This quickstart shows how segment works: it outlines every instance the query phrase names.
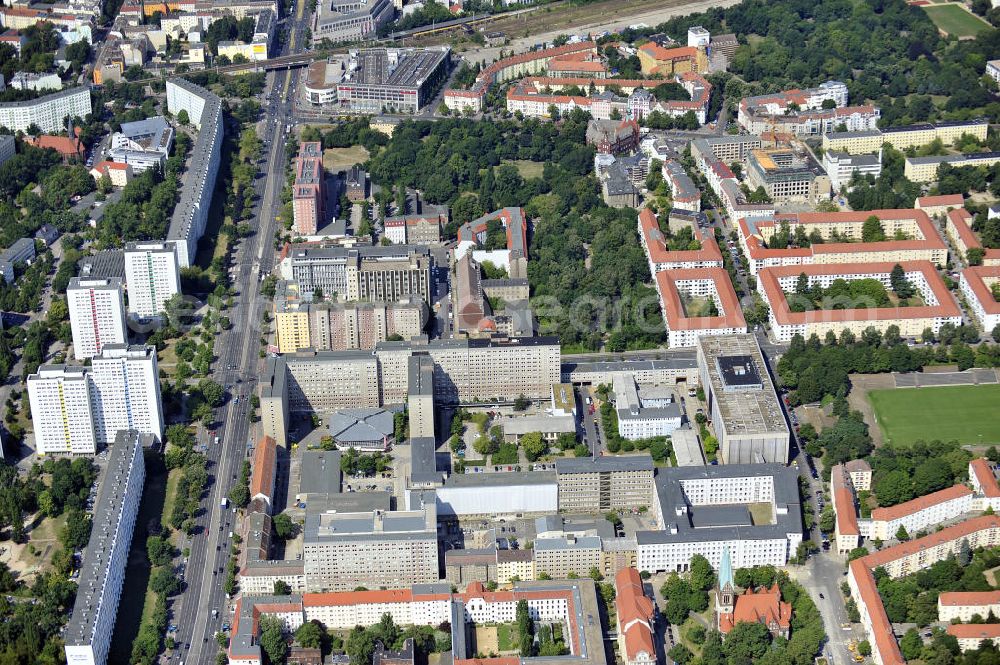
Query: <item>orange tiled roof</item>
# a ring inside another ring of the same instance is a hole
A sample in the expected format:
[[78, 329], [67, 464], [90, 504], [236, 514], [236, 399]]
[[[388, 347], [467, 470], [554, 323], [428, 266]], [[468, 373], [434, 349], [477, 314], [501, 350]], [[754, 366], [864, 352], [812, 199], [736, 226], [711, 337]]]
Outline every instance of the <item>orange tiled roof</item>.
[[991, 605], [1000, 603], [1000, 591], [995, 590], [993, 591], [971, 592], [942, 592], [939, 596], [938, 601], [940, 605], [947, 606], [980, 606]]
[[872, 521], [890, 521], [904, 517], [926, 509], [932, 506], [973, 494], [972, 490], [965, 485], [957, 484], [954, 486], [931, 493], [894, 506], [883, 508], [877, 508], [872, 511], [871, 517]]
[[655, 263], [701, 261], [723, 262], [722, 254], [714, 237], [702, 234], [700, 230], [695, 229], [695, 236], [702, 244], [702, 248], [698, 250], [680, 251], [668, 251], [664, 242], [663, 234], [659, 227], [656, 217], [649, 208], [644, 208], [639, 215], [639, 221], [644, 243], [645, 243], [650, 260]]
[[962, 207], [964, 204], [964, 196], [961, 194], [953, 194], [951, 195], [923, 196], [916, 199], [916, 207], [923, 208], [927, 207], [946, 206]]
[[996, 623], [992, 624], [955, 624], [946, 626], [946, 632], [958, 639], [973, 639], [978, 638], [983, 640], [1000, 638], [1000, 624]]
[[831, 483], [837, 521], [837, 534], [854, 536], [860, 534], [854, 502], [854, 495], [849, 483], [844, 465], [838, 464], [833, 467], [831, 473]]
[[782, 630], [789, 630], [792, 611], [790, 603], [781, 601], [781, 594], [779, 586], [776, 582], [771, 588], [762, 587], [756, 591], [748, 589], [742, 594], [736, 597], [733, 613], [720, 615], [719, 627], [722, 634], [728, 634], [737, 623], [762, 623], [768, 626], [775, 624]]
[[[991, 290], [986, 283], [986, 278], [1000, 278], [1000, 266], [972, 266], [966, 268], [962, 273], [962, 277], [966, 280], [976, 299], [987, 314], [1000, 314], [1000, 303], [995, 298]], [[999, 250], [988, 250], [999, 253]]]
[[[706, 268], [676, 269], [657, 272], [655, 276], [658, 291], [664, 306], [664, 315], [670, 330], [682, 330], [732, 328], [745, 328], [746, 324], [738, 300], [727, 271], [719, 267], [704, 267]], [[676, 284], [677, 280], [711, 280], [722, 303], [723, 315], [708, 317], [685, 317], [681, 296]]]
[[253, 463], [253, 469], [250, 482], [250, 496], [265, 495], [270, 502], [275, 474], [276, 460], [276, 442], [271, 436], [264, 436], [258, 443], [254, 452]]

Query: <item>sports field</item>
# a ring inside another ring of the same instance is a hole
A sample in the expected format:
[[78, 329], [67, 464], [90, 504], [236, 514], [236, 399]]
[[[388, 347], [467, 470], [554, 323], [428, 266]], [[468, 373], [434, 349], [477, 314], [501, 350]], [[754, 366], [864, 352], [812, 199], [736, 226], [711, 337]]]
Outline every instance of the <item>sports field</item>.
[[922, 7], [937, 27], [948, 34], [958, 37], [973, 37], [985, 30], [992, 29], [989, 24], [972, 14], [961, 5], [956, 3]]
[[936, 439], [944, 441], [957, 440], [961, 443], [982, 444], [1000, 443], [1000, 419], [996, 416], [1000, 404], [1000, 384], [923, 388], [913, 388], [871, 391], [868, 396], [886, 444], [906, 446], [918, 440], [930, 441]]

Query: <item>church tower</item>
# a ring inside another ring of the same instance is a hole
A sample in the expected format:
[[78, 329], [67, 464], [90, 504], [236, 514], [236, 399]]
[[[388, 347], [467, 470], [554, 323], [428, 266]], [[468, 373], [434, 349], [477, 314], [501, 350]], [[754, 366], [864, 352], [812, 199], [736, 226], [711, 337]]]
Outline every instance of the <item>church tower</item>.
[[716, 611], [718, 616], [727, 615], [732, 615], [734, 611], [736, 594], [736, 588], [733, 579], [733, 572], [730, 553], [728, 546], [723, 549], [718, 579], [718, 589], [716, 593]]

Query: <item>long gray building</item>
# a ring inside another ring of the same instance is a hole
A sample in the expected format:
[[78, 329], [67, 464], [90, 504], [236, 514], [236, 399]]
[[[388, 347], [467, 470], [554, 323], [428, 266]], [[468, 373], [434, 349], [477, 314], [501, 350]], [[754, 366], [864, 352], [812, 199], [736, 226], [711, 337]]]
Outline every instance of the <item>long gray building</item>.
[[151, 443], [151, 437], [132, 431], [119, 431], [109, 453], [108, 462], [95, 503], [93, 525], [90, 540], [85, 550], [72, 617], [64, 633], [66, 659], [72, 665], [105, 665], [116, 620], [119, 600], [135, 522], [139, 507], [145, 478], [143, 446]]
[[180, 193], [180, 199], [174, 209], [166, 239], [175, 243], [178, 264], [181, 268], [188, 267], [193, 263], [197, 250], [198, 243], [204, 233], [220, 164], [224, 129], [221, 99], [213, 93], [184, 79], [177, 78], [168, 80], [166, 86], [168, 111], [175, 116], [183, 110], [187, 113], [191, 122], [200, 130], [190, 155], [187, 172]]
[[282, 270], [285, 277], [298, 282], [301, 293], [310, 295], [318, 289], [327, 297], [337, 296], [340, 300], [357, 301], [380, 301], [395, 302], [412, 294], [428, 301], [431, 297], [431, 276], [432, 261], [429, 249], [425, 246], [405, 245], [349, 248], [341, 247], [294, 249], [283, 263]]

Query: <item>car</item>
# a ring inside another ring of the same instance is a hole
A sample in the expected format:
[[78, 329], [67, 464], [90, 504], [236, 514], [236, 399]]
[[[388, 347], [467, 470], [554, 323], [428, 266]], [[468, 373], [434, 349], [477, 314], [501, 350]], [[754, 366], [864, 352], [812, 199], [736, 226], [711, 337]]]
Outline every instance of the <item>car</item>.
[[820, 600], [821, 599], [825, 599], [825, 595], [823, 593], [819, 593]]

